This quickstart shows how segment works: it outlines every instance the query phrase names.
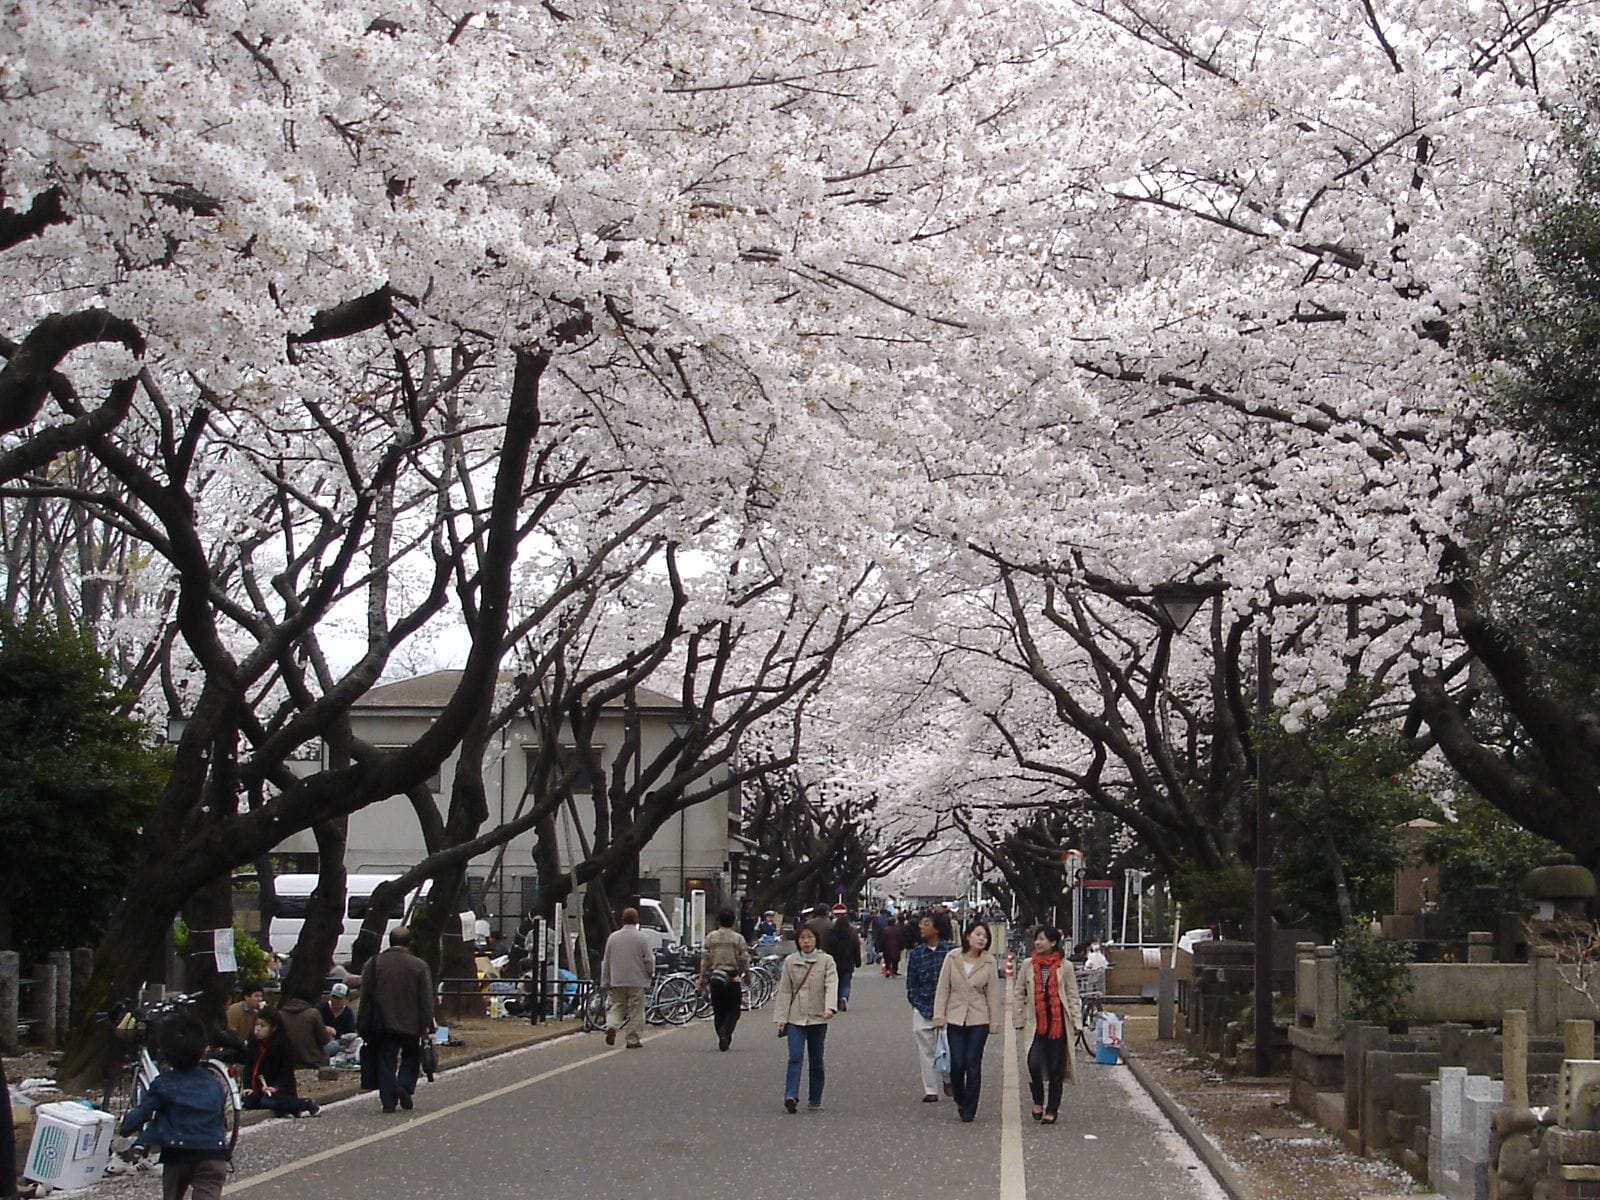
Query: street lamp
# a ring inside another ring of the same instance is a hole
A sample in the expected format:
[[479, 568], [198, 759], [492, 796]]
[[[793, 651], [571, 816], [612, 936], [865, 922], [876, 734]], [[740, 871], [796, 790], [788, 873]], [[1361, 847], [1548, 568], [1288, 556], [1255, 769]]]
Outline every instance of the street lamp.
[[[680, 808], [677, 815], [679, 826], [679, 891], [687, 906], [688, 892], [685, 879], [686, 871], [686, 835], [687, 809]], [[692, 712], [685, 710], [678, 718], [669, 720], [667, 724], [676, 739], [683, 742], [696, 728], [697, 722]]]
[[[1273, 1027], [1272, 1000], [1273, 953], [1271, 924], [1272, 850], [1270, 837], [1267, 764], [1262, 742], [1272, 703], [1272, 652], [1263, 614], [1263, 627], [1258, 629], [1256, 641], [1257, 679], [1257, 719], [1254, 734], [1256, 753], [1256, 864], [1254, 874], [1253, 1020], [1255, 1029], [1255, 1071], [1258, 1076], [1270, 1075]], [[1151, 593], [1161, 614], [1175, 634], [1180, 634], [1207, 597], [1216, 594], [1216, 589], [1194, 584], [1174, 583], [1154, 586]]]

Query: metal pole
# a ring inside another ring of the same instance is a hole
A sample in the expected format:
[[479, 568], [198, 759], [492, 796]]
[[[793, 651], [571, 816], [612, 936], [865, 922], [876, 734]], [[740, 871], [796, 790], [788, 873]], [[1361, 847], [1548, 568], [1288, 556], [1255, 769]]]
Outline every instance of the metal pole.
[[1272, 655], [1269, 635], [1263, 627], [1258, 631], [1256, 648], [1258, 695], [1258, 714], [1255, 735], [1256, 763], [1256, 866], [1254, 874], [1254, 983], [1255, 1071], [1258, 1076], [1270, 1075], [1273, 1035], [1272, 986], [1273, 963], [1271, 918], [1272, 852], [1270, 837], [1267, 765], [1263, 742], [1272, 702]]

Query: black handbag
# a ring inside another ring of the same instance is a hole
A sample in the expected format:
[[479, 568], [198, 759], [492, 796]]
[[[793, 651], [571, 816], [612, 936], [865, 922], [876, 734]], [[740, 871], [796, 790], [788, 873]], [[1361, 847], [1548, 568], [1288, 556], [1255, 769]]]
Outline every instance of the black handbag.
[[436, 1044], [431, 1034], [424, 1034], [421, 1039], [420, 1056], [421, 1069], [429, 1082], [433, 1082], [438, 1069]]
[[378, 1077], [376, 1053], [371, 1042], [364, 1040], [360, 1048], [358, 1058], [360, 1070], [360, 1090], [367, 1092], [378, 1090]]

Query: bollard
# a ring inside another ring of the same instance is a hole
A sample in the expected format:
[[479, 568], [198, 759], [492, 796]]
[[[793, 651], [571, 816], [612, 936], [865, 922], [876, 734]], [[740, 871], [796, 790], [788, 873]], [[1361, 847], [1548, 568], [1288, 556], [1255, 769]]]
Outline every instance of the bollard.
[[1160, 970], [1158, 980], [1158, 1040], [1168, 1041], [1176, 1039], [1176, 970], [1169, 966], [1163, 966]]
[[1587, 1061], [1595, 1059], [1595, 1021], [1586, 1019], [1574, 1019], [1563, 1022], [1563, 1059], [1583, 1060]]
[[18, 952], [4, 950], [0, 955], [0, 1052], [11, 1055], [19, 1052], [18, 1012], [20, 984], [20, 958]]
[[1529, 1102], [1528, 1085], [1528, 1013], [1523, 1010], [1508, 1010], [1503, 1013], [1502, 1028], [1502, 1056], [1503, 1104], [1516, 1107], [1527, 1107]]
[[56, 968], [48, 962], [35, 965], [30, 1000], [35, 1022], [34, 1039], [37, 1044], [46, 1049], [55, 1049], [56, 1043]]

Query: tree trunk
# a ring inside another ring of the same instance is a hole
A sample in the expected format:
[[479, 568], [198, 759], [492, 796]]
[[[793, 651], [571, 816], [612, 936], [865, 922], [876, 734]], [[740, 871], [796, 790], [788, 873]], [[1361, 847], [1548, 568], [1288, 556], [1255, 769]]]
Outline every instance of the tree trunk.
[[342, 933], [347, 901], [347, 875], [344, 863], [348, 819], [340, 818], [313, 826], [319, 857], [318, 882], [309, 900], [304, 922], [289, 962], [289, 970], [281, 985], [284, 997], [314, 1001], [320, 996], [325, 979], [333, 965], [338, 940]]

